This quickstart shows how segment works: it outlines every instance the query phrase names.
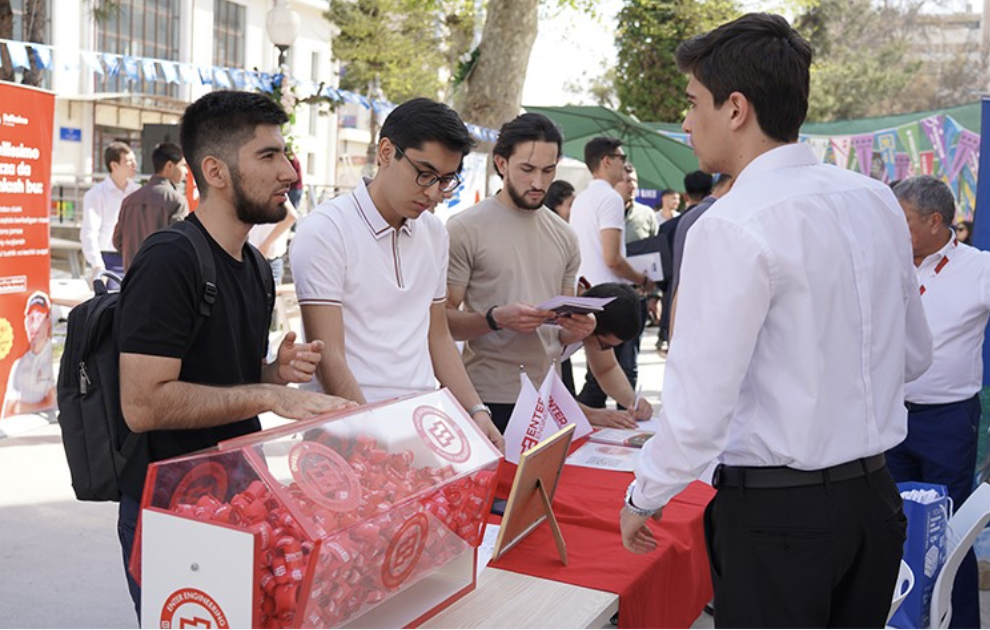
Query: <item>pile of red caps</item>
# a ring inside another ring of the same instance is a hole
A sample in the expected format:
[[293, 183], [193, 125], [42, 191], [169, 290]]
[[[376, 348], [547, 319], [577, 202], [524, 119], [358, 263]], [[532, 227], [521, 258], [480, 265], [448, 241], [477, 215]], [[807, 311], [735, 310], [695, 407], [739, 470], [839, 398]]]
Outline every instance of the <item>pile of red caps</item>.
[[210, 495], [201, 496], [195, 505], [179, 504], [172, 509], [175, 513], [199, 520], [228, 524], [258, 535], [262, 551], [256, 571], [256, 583], [260, 587], [261, 616], [260, 623], [263, 628], [293, 628], [299, 588], [306, 573], [308, 558], [313, 546], [290, 513], [260, 480], [251, 483], [246, 490], [234, 496], [229, 503], [223, 503]]
[[[454, 468], [413, 467], [413, 451], [387, 452], [372, 436], [362, 435], [352, 440], [325, 433], [306, 436], [344, 458], [359, 483], [359, 492], [348, 498], [349, 510], [328, 508], [326, 496], [313, 496], [313, 489], [295, 482], [285, 487], [301, 517], [309, 517], [315, 531], [320, 549], [302, 627], [327, 627], [341, 624], [374, 605], [477, 544], [495, 474], [494, 470], [483, 470], [456, 480]], [[228, 524], [258, 534], [263, 552], [256, 571], [261, 603], [261, 628], [278, 628], [295, 626], [298, 598], [314, 546], [290, 513], [261, 481], [255, 481], [225, 504], [211, 495], [204, 495], [193, 505], [177, 504], [172, 511], [191, 518]]]

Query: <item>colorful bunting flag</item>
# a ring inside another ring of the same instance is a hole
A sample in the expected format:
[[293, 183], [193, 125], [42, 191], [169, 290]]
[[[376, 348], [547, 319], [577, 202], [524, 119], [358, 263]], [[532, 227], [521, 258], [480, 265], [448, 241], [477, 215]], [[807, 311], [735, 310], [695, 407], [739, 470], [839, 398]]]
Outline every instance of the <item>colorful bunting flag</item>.
[[902, 148], [906, 149], [908, 155], [915, 170], [919, 170], [920, 166], [919, 157], [919, 141], [921, 130], [917, 122], [913, 122], [898, 127], [896, 131]]
[[24, 69], [30, 69], [30, 64], [27, 49], [23, 43], [19, 42], [8, 41], [6, 43], [12, 65], [15, 70], [19, 68]]
[[980, 136], [968, 130], [963, 129], [959, 134], [959, 139], [952, 160], [952, 164], [948, 171], [948, 180], [953, 181], [968, 162], [972, 154], [978, 151], [980, 146]]
[[874, 137], [872, 133], [868, 134], [860, 134], [852, 137], [852, 143], [857, 159], [859, 171], [864, 175], [869, 176], [871, 172]]
[[849, 168], [848, 162], [852, 145], [852, 136], [833, 136], [831, 139], [831, 146], [835, 162], [834, 163], [838, 166], [845, 169]]
[[886, 170], [887, 181], [893, 181], [896, 176], [896, 132], [892, 130], [879, 133], [876, 135], [877, 145]]

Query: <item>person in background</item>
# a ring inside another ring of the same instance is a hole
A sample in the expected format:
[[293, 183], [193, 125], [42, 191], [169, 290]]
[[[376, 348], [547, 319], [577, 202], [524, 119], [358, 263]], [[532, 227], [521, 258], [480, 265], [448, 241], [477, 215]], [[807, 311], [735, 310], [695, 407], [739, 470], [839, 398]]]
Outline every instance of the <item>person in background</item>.
[[290, 150], [288, 156], [297, 176], [297, 180], [292, 185], [289, 192], [289, 200], [297, 217], [301, 204], [304, 189], [302, 168], [298, 157], [294, 151]]
[[138, 190], [139, 186], [133, 181], [137, 170], [137, 163], [134, 153], [128, 145], [122, 142], [113, 142], [104, 150], [104, 163], [110, 175], [92, 188], [83, 196], [82, 222], [80, 232], [80, 239], [85, 259], [92, 269], [92, 279], [105, 269], [120, 275], [125, 271], [121, 254], [113, 245], [113, 235], [123, 201], [128, 196]]
[[973, 221], [962, 220], [954, 227], [956, 235], [960, 242], [968, 245], [972, 245], [973, 227]]
[[[647, 294], [654, 289], [654, 283], [646, 274], [633, 268], [625, 257], [625, 205], [623, 197], [612, 188], [628, 176], [625, 168], [627, 157], [622, 147], [622, 141], [616, 138], [595, 137], [585, 145], [585, 162], [594, 177], [586, 190], [578, 194], [573, 204], [570, 223], [579, 237], [581, 264], [579, 274], [592, 285], [610, 282], [639, 285]], [[638, 370], [639, 337], [619, 345], [615, 350], [618, 360], [635, 390]], [[607, 398], [591, 377], [578, 396], [579, 401], [591, 407], [604, 407]]]
[[495, 446], [504, 450], [504, 441], [467, 374], [447, 321], [447, 273], [449, 248], [446, 228], [431, 210], [458, 187], [464, 159], [474, 144], [462, 120], [452, 108], [426, 98], [415, 98], [394, 108], [382, 124], [376, 155], [378, 169], [373, 179], [361, 179], [353, 192], [323, 203], [300, 221], [289, 254], [306, 337], [327, 343], [312, 388], [365, 403], [436, 390], [437, 381], [449, 390]]
[[248, 242], [257, 248], [271, 265], [275, 286], [282, 284], [284, 274], [284, 258], [287, 252], [291, 228], [297, 222], [299, 214], [291, 199], [292, 195], [290, 190], [290, 200], [285, 204], [286, 212], [285, 218], [277, 223], [255, 225], [248, 234]]
[[[910, 232], [920, 296], [934, 340], [934, 361], [922, 377], [905, 385], [904, 398], [908, 413], [908, 432], [905, 440], [887, 452], [888, 466], [896, 482], [915, 481], [945, 485], [956, 509], [961, 507], [973, 489], [981, 411], [979, 393], [982, 387], [984, 334], [990, 315], [990, 252], [979, 251], [960, 241], [950, 227], [956, 208], [951, 189], [942, 181], [930, 175], [921, 175], [902, 180], [893, 190], [903, 210]], [[980, 628], [977, 561], [971, 549], [959, 568], [952, 591], [952, 615], [950, 628]]]
[[655, 217], [658, 226], [669, 220], [674, 218], [680, 214], [677, 210], [680, 205], [681, 199], [680, 193], [672, 189], [666, 189], [661, 192], [660, 202], [655, 209]]
[[146, 184], [123, 200], [113, 233], [112, 244], [122, 256], [123, 271], [127, 270], [147, 236], [158, 230], [183, 219], [188, 213], [188, 205], [185, 197], [176, 188], [185, 179], [188, 169], [180, 147], [176, 143], [167, 142], [157, 145], [151, 154], [155, 174]]
[[571, 207], [575, 197], [575, 190], [572, 184], [564, 180], [556, 180], [548, 187], [544, 205], [566, 221], [569, 222]]
[[636, 201], [636, 192], [638, 188], [638, 175], [632, 164], [626, 164], [626, 176], [621, 183], [616, 184], [615, 189], [623, 198], [625, 202], [625, 242], [629, 243], [651, 237], [657, 234], [658, 227], [654, 211], [648, 206]]
[[716, 627], [884, 627], [899, 569], [906, 527], [900, 494], [885, 464], [884, 452], [902, 441], [907, 429], [903, 384], [921, 376], [932, 363], [932, 343], [914, 272], [907, 224], [889, 186], [857, 173], [822, 164], [808, 145], [797, 142], [809, 100], [812, 47], [781, 16], [754, 12], [682, 43], [676, 50], [677, 67], [688, 75], [685, 123], [702, 171], [733, 174], [737, 183], [692, 227], [682, 266], [677, 330], [666, 362], [663, 406], [656, 435], [644, 445], [619, 518], [624, 547], [646, 554], [658, 546], [647, 520], [661, 518], [662, 507], [717, 459], [713, 483], [718, 492], [706, 509], [706, 537], [714, 589]]

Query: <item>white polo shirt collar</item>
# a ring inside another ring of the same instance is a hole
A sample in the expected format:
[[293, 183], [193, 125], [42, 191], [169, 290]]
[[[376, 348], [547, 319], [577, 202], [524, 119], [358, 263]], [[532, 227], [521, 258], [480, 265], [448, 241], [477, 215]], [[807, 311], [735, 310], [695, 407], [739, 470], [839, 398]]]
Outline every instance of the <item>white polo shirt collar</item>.
[[[376, 239], [384, 238], [393, 228], [384, 218], [372, 199], [367, 187], [371, 180], [363, 177], [360, 183], [353, 192], [359, 214], [366, 225]], [[412, 236], [415, 222], [405, 219], [398, 231]]]

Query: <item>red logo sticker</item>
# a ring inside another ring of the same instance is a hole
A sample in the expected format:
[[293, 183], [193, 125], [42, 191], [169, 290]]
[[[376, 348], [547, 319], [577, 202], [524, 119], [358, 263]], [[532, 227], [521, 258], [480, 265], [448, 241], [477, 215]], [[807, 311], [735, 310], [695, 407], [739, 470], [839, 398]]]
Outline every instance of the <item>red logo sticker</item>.
[[176, 591], [168, 597], [162, 609], [160, 617], [160, 628], [166, 629], [179, 628], [215, 628], [224, 629], [230, 627], [225, 614], [216, 602], [207, 594], [200, 590], [192, 588], [184, 588]]
[[318, 504], [336, 511], [349, 511], [358, 507], [361, 501], [362, 490], [358, 476], [346, 460], [330, 448], [314, 442], [302, 442], [292, 448], [289, 455], [289, 465], [292, 476], [307, 495]]
[[169, 509], [173, 509], [179, 504], [195, 505], [202, 496], [210, 495], [221, 502], [225, 500], [228, 487], [228, 479], [226, 471], [219, 462], [205, 462], [195, 466], [181, 480], [172, 495]]
[[446, 460], [456, 463], [463, 463], [469, 459], [471, 451], [469, 442], [463, 431], [454, 420], [438, 409], [428, 406], [420, 406], [414, 410], [414, 425], [419, 435], [429, 448]]
[[419, 513], [414, 515], [403, 524], [391, 542], [386, 552], [382, 568], [382, 582], [386, 588], [393, 589], [402, 584], [412, 574], [425, 547], [429, 531], [429, 522], [423, 514]]

